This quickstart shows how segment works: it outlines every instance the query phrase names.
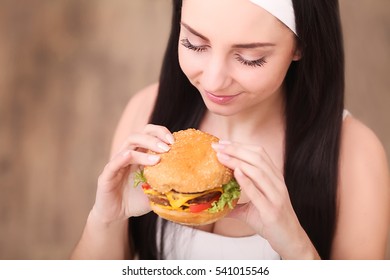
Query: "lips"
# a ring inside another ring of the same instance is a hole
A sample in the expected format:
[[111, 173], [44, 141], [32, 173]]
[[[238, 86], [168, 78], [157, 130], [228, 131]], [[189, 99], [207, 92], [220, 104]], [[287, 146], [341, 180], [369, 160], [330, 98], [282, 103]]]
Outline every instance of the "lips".
[[211, 93], [207, 91], [205, 91], [205, 95], [206, 95], [208, 99], [214, 103], [219, 104], [226, 104], [230, 102], [238, 96], [241, 94], [231, 95], [216, 95]]

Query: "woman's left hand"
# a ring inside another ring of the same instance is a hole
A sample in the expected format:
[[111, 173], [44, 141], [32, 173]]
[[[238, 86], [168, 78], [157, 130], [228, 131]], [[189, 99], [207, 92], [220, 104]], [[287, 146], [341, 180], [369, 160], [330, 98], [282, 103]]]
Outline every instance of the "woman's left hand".
[[292, 206], [282, 172], [276, 167], [269, 156], [263, 148], [259, 146], [246, 145], [225, 141], [221, 141], [217, 144], [213, 144], [214, 149], [220, 162], [234, 171], [234, 175], [242, 190], [250, 199], [248, 203], [238, 205], [230, 216], [244, 221], [256, 231], [260, 235], [268, 241], [275, 251], [279, 253], [283, 259], [292, 259], [315, 258], [319, 257], [310, 240], [300, 224]]

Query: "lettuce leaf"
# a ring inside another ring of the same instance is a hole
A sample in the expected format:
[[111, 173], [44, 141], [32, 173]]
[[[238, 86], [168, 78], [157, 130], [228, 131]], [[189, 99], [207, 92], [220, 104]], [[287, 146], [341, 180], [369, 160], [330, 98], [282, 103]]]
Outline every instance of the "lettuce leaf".
[[147, 181], [144, 175], [143, 169], [138, 171], [134, 173], [134, 178], [133, 187], [136, 188], [139, 184], [144, 183], [148, 182]]
[[236, 180], [232, 179], [231, 181], [224, 185], [222, 187], [224, 191], [218, 201], [213, 202], [212, 206], [207, 210], [211, 213], [215, 213], [221, 211], [225, 208], [226, 205], [228, 205], [230, 209], [233, 209], [233, 204], [232, 202], [240, 197], [240, 187]]

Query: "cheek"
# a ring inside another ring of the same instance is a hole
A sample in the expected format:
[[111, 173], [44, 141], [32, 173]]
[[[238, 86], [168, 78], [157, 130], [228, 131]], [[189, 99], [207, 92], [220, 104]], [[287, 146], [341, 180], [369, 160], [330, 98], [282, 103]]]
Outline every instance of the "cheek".
[[235, 79], [244, 89], [246, 91], [254, 94], [253, 96], [254, 98], [262, 96], [267, 95], [268, 92], [272, 92], [275, 87], [276, 81], [274, 77], [272, 72], [265, 68], [257, 69], [252, 69], [244, 71], [235, 75]]
[[282, 66], [276, 62], [272, 64], [267, 63], [264, 67], [255, 69], [250, 69], [236, 74], [237, 82], [241, 84], [245, 89], [246, 91], [256, 93], [261, 93], [262, 96], [266, 95], [271, 94], [279, 89], [283, 83], [288, 66]]
[[195, 59], [195, 56], [190, 54], [188, 50], [183, 48], [184, 47], [179, 47], [178, 56], [179, 60], [179, 64], [183, 72], [190, 80], [196, 77], [197, 73], [199, 73], [201, 69], [199, 63], [199, 59]]

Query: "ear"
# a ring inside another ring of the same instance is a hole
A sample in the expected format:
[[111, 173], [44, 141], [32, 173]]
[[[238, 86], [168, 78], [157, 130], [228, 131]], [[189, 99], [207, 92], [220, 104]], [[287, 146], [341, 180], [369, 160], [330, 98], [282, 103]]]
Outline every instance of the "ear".
[[298, 47], [297, 46], [294, 52], [292, 60], [295, 61], [299, 61], [302, 57], [302, 53], [300, 48]]
[[294, 52], [293, 55], [292, 60], [295, 61], [299, 61], [302, 57], [302, 53], [300, 47], [296, 47]]

